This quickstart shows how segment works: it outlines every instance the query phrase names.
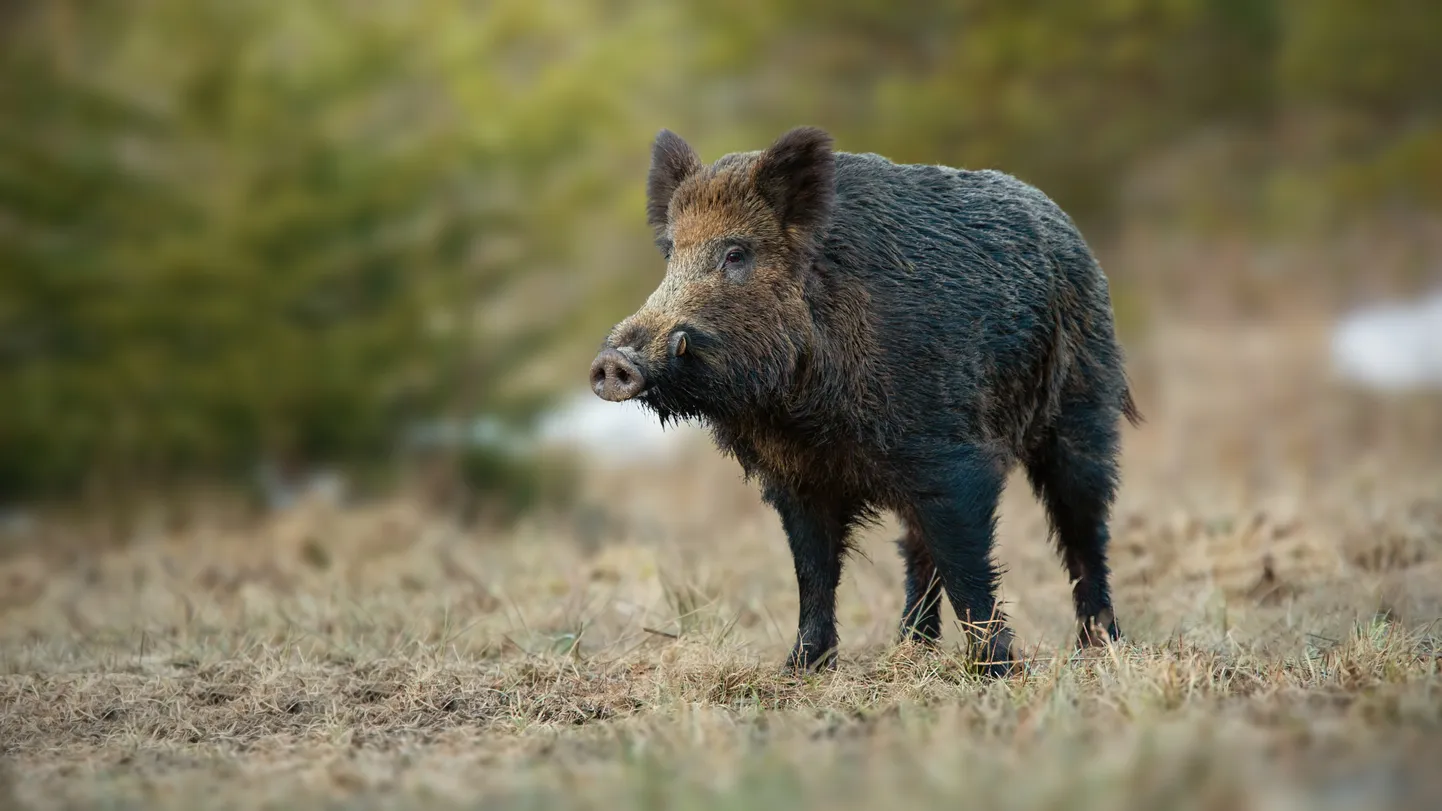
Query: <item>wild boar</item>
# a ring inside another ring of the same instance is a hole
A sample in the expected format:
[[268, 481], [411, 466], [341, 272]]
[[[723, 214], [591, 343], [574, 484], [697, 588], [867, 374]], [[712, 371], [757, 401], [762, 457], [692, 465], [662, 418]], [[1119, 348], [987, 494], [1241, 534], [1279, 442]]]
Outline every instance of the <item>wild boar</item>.
[[1005, 479], [1019, 461], [1044, 506], [1073, 587], [1079, 645], [1120, 638], [1108, 582], [1109, 515], [1118, 483], [1119, 417], [1139, 425], [1114, 327], [1108, 280], [1072, 220], [1043, 192], [1001, 171], [898, 164], [878, 155], [837, 152], [828, 132], [797, 126], [760, 151], [727, 154], [708, 167], [680, 136], [663, 129], [654, 141], [647, 186], [647, 217], [667, 266], [663, 280], [637, 312], [613, 327], [589, 370], [593, 392], [610, 401], [639, 400], [663, 420], [700, 420], [777, 511], [793, 555], [800, 603], [796, 641], [786, 665], [804, 670], [835, 664], [835, 595], [854, 530], [889, 509], [906, 527], [899, 545], [907, 576], [901, 634], [928, 644], [940, 639], [940, 593], [947, 594], [985, 675], [1010, 673], [1013, 636], [996, 601], [997, 571], [992, 560], [995, 514]]

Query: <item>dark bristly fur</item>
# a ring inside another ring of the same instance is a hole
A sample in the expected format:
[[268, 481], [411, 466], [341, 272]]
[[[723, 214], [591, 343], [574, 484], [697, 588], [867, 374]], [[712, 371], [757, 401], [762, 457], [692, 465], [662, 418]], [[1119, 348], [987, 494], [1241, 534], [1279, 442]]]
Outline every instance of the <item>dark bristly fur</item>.
[[[669, 265], [662, 282], [640, 310], [614, 327], [592, 372], [597, 393], [615, 400], [638, 396], [663, 419], [698, 419], [709, 425], [719, 449], [735, 457], [780, 516], [794, 558], [800, 602], [797, 638], [788, 665], [809, 669], [835, 661], [835, 595], [853, 530], [888, 509], [900, 515], [907, 531], [898, 544], [907, 570], [903, 635], [932, 643], [940, 637], [939, 599], [945, 593], [993, 675], [1010, 672], [1011, 634], [996, 603], [997, 572], [991, 559], [997, 503], [1007, 474], [1019, 461], [1043, 504], [1071, 579], [1081, 645], [1119, 637], [1107, 582], [1108, 519], [1118, 480], [1119, 417], [1141, 421], [1127, 384], [1105, 275], [1070, 219], [1039, 190], [1003, 173], [892, 163], [877, 155], [834, 152], [829, 134], [802, 126], [783, 135], [766, 150], [728, 155], [707, 167], [680, 137], [664, 129], [655, 141], [648, 184], [648, 219]], [[616, 367], [644, 385], [609, 385]]]

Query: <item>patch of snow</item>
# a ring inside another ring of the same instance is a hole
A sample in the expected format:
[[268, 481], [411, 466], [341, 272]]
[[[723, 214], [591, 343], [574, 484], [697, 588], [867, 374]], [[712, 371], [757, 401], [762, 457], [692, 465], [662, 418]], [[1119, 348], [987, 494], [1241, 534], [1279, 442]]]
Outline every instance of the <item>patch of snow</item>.
[[692, 424], [671, 425], [663, 430], [657, 416], [636, 402], [617, 403], [605, 401], [588, 392], [570, 399], [543, 417], [539, 426], [539, 440], [544, 444], [568, 445], [602, 462], [621, 464], [670, 457], [680, 451], [685, 443], [705, 434], [702, 429]]
[[1343, 378], [1365, 387], [1389, 391], [1424, 388], [1442, 388], [1442, 290], [1418, 301], [1375, 306], [1361, 309], [1340, 320], [1334, 329], [1331, 349], [1334, 367]]
[[345, 501], [347, 494], [347, 481], [339, 471], [320, 469], [293, 476], [284, 475], [274, 464], [264, 463], [256, 468], [256, 481], [264, 494], [268, 507], [272, 510], [279, 511], [291, 508], [303, 501], [312, 500], [331, 506], [338, 506]]
[[491, 415], [481, 415], [464, 422], [437, 420], [414, 425], [404, 435], [404, 445], [410, 449], [471, 447], [484, 447], [524, 458], [546, 448], [566, 448], [607, 466], [659, 460], [673, 456], [684, 448], [687, 442], [705, 434], [699, 426], [684, 423], [663, 429], [657, 416], [635, 402], [616, 403], [604, 401], [587, 391], [565, 399], [539, 417], [535, 432], [519, 431]]

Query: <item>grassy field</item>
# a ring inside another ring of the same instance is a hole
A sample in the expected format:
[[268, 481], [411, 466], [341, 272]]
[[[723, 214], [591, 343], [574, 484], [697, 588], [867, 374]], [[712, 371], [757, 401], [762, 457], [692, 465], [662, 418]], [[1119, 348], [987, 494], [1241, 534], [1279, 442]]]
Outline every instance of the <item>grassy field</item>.
[[1002, 592], [1029, 663], [1025, 673], [1005, 682], [978, 682], [953, 655], [959, 636], [949, 624], [942, 654], [897, 648], [892, 639], [903, 595], [891, 524], [869, 531], [848, 566], [840, 597], [842, 664], [835, 674], [796, 680], [778, 672], [794, 631], [795, 585], [780, 525], [730, 463], [703, 446], [674, 464], [594, 475], [586, 493], [599, 510], [586, 519], [536, 519], [502, 535], [453, 527], [406, 500], [338, 510], [314, 503], [246, 528], [202, 521], [153, 531], [125, 546], [98, 548], [65, 536], [9, 542], [0, 575], [0, 807], [233, 808], [872, 808], [926, 805], [987, 808], [1242, 809], [1438, 808], [1442, 798], [1442, 405], [1436, 395], [1386, 398], [1344, 391], [1326, 376], [1324, 323], [1298, 318], [1256, 324], [1167, 321], [1131, 352], [1138, 399], [1150, 422], [1125, 434], [1125, 478], [1114, 521], [1115, 596], [1126, 643], [1081, 658], [1070, 655], [1070, 597], [1039, 508], [1018, 476], [1003, 501], [998, 557], [1007, 568]]

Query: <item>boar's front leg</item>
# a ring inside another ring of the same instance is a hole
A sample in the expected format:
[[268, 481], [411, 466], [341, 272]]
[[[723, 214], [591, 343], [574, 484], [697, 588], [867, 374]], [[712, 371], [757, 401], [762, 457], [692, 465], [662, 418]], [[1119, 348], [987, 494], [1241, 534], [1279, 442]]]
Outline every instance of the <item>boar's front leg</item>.
[[859, 510], [853, 503], [841, 499], [801, 493], [794, 488], [773, 485], [765, 489], [765, 500], [777, 510], [792, 551], [799, 596], [799, 611], [797, 639], [785, 667], [792, 670], [813, 670], [834, 667], [837, 644], [835, 613], [836, 596], [849, 536]]
[[1011, 632], [996, 602], [997, 572], [991, 558], [997, 508], [1007, 469], [995, 456], [973, 446], [963, 445], [936, 450], [921, 461], [909, 511], [915, 518], [943, 586], [959, 620], [965, 625], [983, 674], [1002, 677], [1011, 671]]

